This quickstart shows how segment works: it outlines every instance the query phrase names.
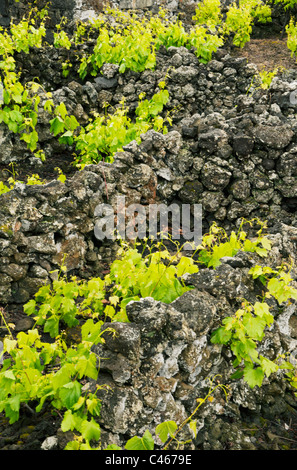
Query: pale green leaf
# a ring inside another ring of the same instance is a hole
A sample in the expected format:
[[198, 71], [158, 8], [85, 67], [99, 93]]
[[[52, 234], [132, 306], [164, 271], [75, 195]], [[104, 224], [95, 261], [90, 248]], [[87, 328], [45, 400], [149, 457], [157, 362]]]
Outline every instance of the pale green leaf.
[[261, 367], [258, 367], [254, 368], [252, 364], [249, 364], [245, 366], [244, 371], [244, 378], [247, 383], [252, 389], [256, 386], [261, 387], [264, 377], [264, 373]]
[[73, 415], [71, 410], [67, 410], [64, 414], [64, 416], [61, 424], [61, 428], [63, 432], [72, 431], [75, 429], [76, 423], [75, 416]]
[[88, 441], [94, 440], [98, 441], [100, 438], [101, 432], [99, 424], [92, 417], [90, 421], [84, 420], [81, 425], [81, 429], [80, 431], [84, 439]]
[[156, 428], [156, 433], [159, 437], [162, 442], [165, 443], [167, 440], [169, 436], [172, 437], [174, 436], [174, 432], [175, 432], [177, 428], [177, 424], [173, 421], [167, 421], [160, 423]]
[[154, 448], [154, 441], [150, 432], [147, 429], [144, 434], [142, 438], [135, 436], [127, 441], [125, 448], [127, 450], [153, 450]]

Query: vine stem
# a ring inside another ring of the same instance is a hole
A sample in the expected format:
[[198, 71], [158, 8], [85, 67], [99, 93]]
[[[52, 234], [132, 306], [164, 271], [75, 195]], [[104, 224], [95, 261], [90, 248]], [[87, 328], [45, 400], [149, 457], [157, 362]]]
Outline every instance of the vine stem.
[[216, 389], [220, 388], [224, 391], [226, 398], [228, 397], [227, 390], [228, 387], [220, 383], [219, 383], [213, 388], [212, 389], [212, 384], [214, 380], [217, 376], [213, 376], [215, 377], [210, 381], [210, 387], [207, 395], [203, 398], [199, 398], [197, 399], [198, 403], [197, 407], [194, 410], [191, 415], [184, 420], [180, 425], [176, 431], [171, 437], [169, 441], [167, 443], [163, 448], [162, 450], [167, 450], [169, 445], [175, 440], [177, 435], [186, 424], [192, 419], [199, 409], [209, 398], [216, 390]]
[[[3, 313], [3, 309], [1, 307], [0, 310], [1, 317], [8, 331], [11, 338], [13, 339], [13, 336], [9, 327], [6, 321]], [[27, 370], [24, 370], [24, 372], [27, 378], [30, 385], [32, 385], [32, 384], [28, 375], [26, 371]], [[20, 358], [20, 360], [25, 369], [25, 368], [22, 358]]]
[[11, 338], [13, 338], [13, 336], [9, 327], [5, 319], [4, 315], [3, 311], [4, 312], [3, 308], [0, 308], [0, 314], [3, 321], [5, 325], [5, 326], [7, 329]]

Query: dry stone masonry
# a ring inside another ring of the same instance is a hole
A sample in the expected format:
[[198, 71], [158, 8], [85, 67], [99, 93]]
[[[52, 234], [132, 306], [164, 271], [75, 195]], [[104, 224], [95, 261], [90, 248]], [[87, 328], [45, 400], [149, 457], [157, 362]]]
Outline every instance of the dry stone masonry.
[[[52, 0], [48, 6], [51, 20], [48, 28], [54, 28], [57, 23], [59, 23], [62, 17], [66, 17], [70, 20], [79, 20], [84, 21], [93, 17], [106, 6], [110, 6], [122, 10], [129, 10], [133, 9], [139, 11], [158, 11], [160, 6], [164, 7], [170, 12], [174, 13], [188, 9], [192, 12], [194, 12], [195, 1], [191, 0], [184, 0], [182, 1], [176, 0], [115, 0]], [[1, 0], [0, 11], [0, 26], [8, 27], [12, 18], [17, 19], [21, 18], [31, 7], [31, 2], [28, 0], [23, 0], [16, 3], [15, 0]], [[39, 0], [40, 8], [43, 1]], [[44, 0], [44, 4], [48, 3]]]
[[[151, 130], [143, 135], [139, 144], [133, 141], [116, 154], [113, 162], [87, 166], [62, 182], [53, 180], [43, 185], [30, 186], [18, 183], [13, 190], [0, 196], [0, 305], [23, 304], [31, 298], [41, 285], [51, 282], [65, 255], [66, 272], [85, 278], [98, 276], [115, 257], [118, 244], [97, 240], [94, 234], [97, 204], [107, 203], [116, 208], [116, 196], [125, 196], [127, 205], [133, 203], [202, 204], [204, 232], [215, 222], [229, 231], [237, 226], [242, 217], [267, 220], [272, 249], [267, 260], [241, 251], [235, 258], [225, 258], [216, 271], [205, 268], [185, 280], [195, 288], [168, 305], [147, 298], [127, 304], [128, 324], [113, 323], [117, 336], [105, 335], [106, 343], [95, 348], [96, 353], [103, 358], [98, 383], [111, 388], [101, 393], [102, 403], [101, 422], [103, 443], [124, 445], [127, 439], [148, 429], [154, 434], [155, 427], [162, 421], [174, 420], [180, 423], [195, 410], [197, 398], [204, 397], [208, 390], [208, 378], [219, 374], [223, 383], [230, 383], [229, 400], [217, 392], [214, 402], [203, 407], [198, 417], [198, 434], [191, 447], [197, 449], [257, 449], [256, 439], [246, 432], [245, 420], [273, 419], [294, 413], [296, 400], [280, 371], [253, 391], [241, 381], [230, 381], [232, 358], [227, 349], [209, 342], [210, 335], [226, 316], [234, 314], [242, 297], [254, 303], [261, 293], [261, 286], [247, 274], [254, 264], [265, 264], [274, 268], [291, 259], [296, 263], [297, 221], [296, 217], [297, 197], [297, 130], [296, 107], [290, 100], [290, 93], [297, 88], [297, 71], [287, 72], [273, 80], [271, 88], [266, 91], [257, 88], [257, 68], [242, 58], [235, 58], [222, 48], [207, 65], [200, 64], [193, 51], [182, 48], [159, 49], [156, 71], [119, 73], [117, 65], [105, 64], [97, 77], [82, 82], [73, 71], [64, 79], [61, 64], [66, 58], [75, 64], [85, 49], [94, 46], [92, 41], [79, 51], [33, 50], [31, 55], [17, 54], [17, 66], [38, 77], [47, 90], [51, 90], [56, 105], [64, 101], [69, 112], [74, 114], [81, 124], [85, 124], [93, 111], [102, 111], [105, 102], [115, 107], [124, 99], [132, 114], [137, 105], [139, 94], [145, 92], [149, 99], [158, 89], [158, 84], [165, 76], [170, 98], [165, 110], [173, 116], [173, 124], [166, 136]], [[263, 353], [272, 360], [285, 351], [294, 354], [297, 347], [297, 317], [295, 303], [283, 309], [271, 301], [275, 323], [265, 337]], [[0, 166], [19, 161], [38, 169], [44, 164], [28, 154], [24, 145], [1, 123], [0, 128]], [[49, 160], [57, 154], [68, 154], [72, 150], [60, 145], [50, 133], [46, 115], [41, 113], [38, 124], [41, 145]], [[150, 8], [152, 2], [120, 0], [120, 8]], [[8, 2], [1, 6], [2, 20], [9, 17]], [[296, 267], [291, 274], [296, 281]]]
[[[94, 236], [94, 210], [97, 205], [104, 202], [115, 205], [116, 195], [125, 195], [127, 206], [133, 202], [147, 204], [152, 202], [202, 204], [204, 230], [214, 221], [228, 230], [232, 228], [241, 217], [250, 218], [257, 216], [272, 226], [279, 221], [296, 226], [297, 187], [296, 152], [296, 122], [294, 106], [290, 102], [290, 92], [295, 88], [296, 72], [289, 72], [286, 76], [275, 78], [269, 91], [254, 89], [253, 94], [246, 92], [257, 69], [242, 58], [234, 58], [222, 50], [208, 65], [199, 64], [193, 52], [186, 49], [173, 47], [159, 52], [156, 71], [119, 74], [117, 65], [104, 66], [101, 75], [84, 83], [70, 76], [67, 83], [57, 69], [57, 51], [53, 50], [37, 62], [33, 53], [30, 57], [28, 67], [35, 76], [40, 72], [40, 76], [53, 90], [53, 98], [57, 105], [63, 100], [70, 113], [74, 113], [80, 122], [86, 122], [92, 110], [102, 109], [104, 101], [116, 107], [124, 96], [132, 112], [137, 104], [139, 94], [145, 92], [149, 98], [156, 92], [158, 83], [172, 67], [166, 84], [171, 96], [166, 111], [173, 112], [173, 125], [168, 134], [164, 135], [151, 131], [144, 135], [140, 144], [133, 142], [117, 153], [113, 164], [90, 165], [67, 180], [64, 184], [54, 181], [42, 186], [16, 185], [14, 190], [1, 196], [0, 219], [1, 264], [0, 291], [1, 302], [22, 302], [35, 292], [39, 284], [50, 280], [50, 272], [60, 264], [64, 252], [68, 254], [68, 270], [79, 270], [87, 276], [98, 272], [103, 262], [112, 258], [112, 248], [101, 246]], [[0, 162], [4, 164], [17, 161], [30, 162], [37, 168], [43, 163], [27, 154], [25, 147], [3, 123], [0, 127], [1, 147]], [[41, 114], [39, 125], [40, 142], [49, 160], [55, 153], [68, 151], [50, 134], [46, 115]], [[23, 63], [28, 58], [20, 55], [19, 64]]]
[[[99, 357], [108, 358], [101, 361], [101, 372], [98, 385], [107, 384], [111, 390], [102, 393], [102, 408], [101, 423], [103, 427], [103, 440], [106, 444], [115, 443], [123, 446], [126, 439], [135, 435], [142, 435], [147, 428], [154, 435], [155, 427], [161, 422], [172, 419], [181, 422], [191, 414], [197, 405], [196, 399], [207, 394], [209, 384], [208, 379], [218, 374], [222, 383], [231, 383], [227, 402], [222, 392], [215, 395], [215, 401], [202, 408], [197, 415], [199, 432], [197, 438], [193, 441], [192, 448], [207, 450], [219, 450], [228, 448], [228, 442], [233, 450], [252, 450], [257, 448], [256, 438], [248, 435], [242, 423], [244, 416], [252, 415], [255, 422], [261, 416], [263, 420], [286, 415], [294, 406], [294, 400], [278, 374], [265, 382], [261, 388], [250, 389], [240, 381], [230, 381], [230, 376], [233, 372], [232, 359], [227, 350], [209, 342], [210, 333], [219, 325], [222, 317], [232, 314], [241, 296], [252, 302], [256, 301], [260, 292], [260, 285], [251, 281], [248, 271], [253, 265], [261, 262], [257, 256], [241, 253], [234, 258], [223, 260], [223, 264], [216, 270], [204, 269], [188, 278], [187, 282], [195, 287], [170, 305], [166, 305], [149, 298], [128, 304], [127, 309], [130, 324], [113, 323], [118, 336], [113, 341], [109, 335], [105, 335], [106, 345], [94, 348]], [[263, 349], [271, 360], [286, 351], [295, 353], [297, 344], [296, 307], [287, 307], [280, 315], [278, 306], [273, 304], [271, 310], [275, 316], [275, 324], [267, 334]], [[269, 260], [264, 261], [271, 266], [276, 266], [284, 257], [296, 252], [296, 229], [282, 225], [277, 234], [271, 235], [273, 246]]]

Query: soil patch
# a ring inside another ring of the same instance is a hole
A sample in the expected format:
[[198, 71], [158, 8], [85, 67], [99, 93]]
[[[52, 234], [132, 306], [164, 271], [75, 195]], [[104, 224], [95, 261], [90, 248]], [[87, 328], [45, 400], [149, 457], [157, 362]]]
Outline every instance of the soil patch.
[[287, 46], [287, 38], [274, 37], [273, 38], [255, 39], [251, 39], [242, 49], [236, 48], [232, 49], [231, 55], [235, 57], [246, 57], [249, 63], [253, 63], [257, 65], [260, 72], [264, 69], [267, 71], [271, 71], [278, 67], [282, 67], [288, 70], [291, 69], [297, 69], [296, 57], [291, 57], [291, 52]]
[[27, 178], [33, 175], [38, 175], [41, 181], [45, 183], [49, 182], [55, 179], [59, 176], [58, 168], [67, 178], [73, 176], [78, 170], [73, 164], [74, 158], [71, 152], [65, 152], [62, 154], [55, 154], [48, 158], [43, 162], [35, 160], [35, 163], [29, 159], [11, 164], [0, 164], [0, 180], [7, 184], [8, 178], [13, 177], [16, 181], [27, 182]]

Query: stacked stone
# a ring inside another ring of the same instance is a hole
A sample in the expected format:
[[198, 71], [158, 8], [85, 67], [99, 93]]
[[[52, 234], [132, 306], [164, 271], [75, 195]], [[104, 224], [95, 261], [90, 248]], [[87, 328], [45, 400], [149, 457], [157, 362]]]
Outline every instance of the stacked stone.
[[[166, 136], [152, 131], [143, 135], [140, 146], [133, 142], [115, 156], [113, 165], [100, 164], [87, 167], [65, 183], [53, 182], [43, 186], [16, 185], [15, 190], [1, 196], [2, 203], [0, 208], [1, 276], [0, 280], [1, 302], [24, 301], [36, 291], [40, 282], [49, 282], [51, 270], [56, 267], [64, 251], [69, 254], [69, 270], [84, 269], [87, 276], [96, 273], [102, 264], [102, 253], [109, 262], [112, 251], [94, 243], [94, 207], [101, 202], [106, 202], [106, 183], [113, 205], [117, 195], [126, 195], [127, 205], [139, 202], [146, 204], [157, 201], [170, 204], [174, 201], [186, 204], [202, 204], [204, 229], [214, 221], [228, 230], [234, 228], [242, 217], [249, 218], [257, 216], [272, 226], [278, 221], [295, 225], [297, 200], [296, 134], [297, 124], [294, 107], [289, 97], [296, 84], [295, 72], [276, 78], [268, 91], [254, 89], [253, 93], [246, 93], [257, 70], [243, 59], [233, 58], [222, 50], [207, 66], [199, 63], [194, 53], [183, 48], [171, 48], [158, 54], [158, 65], [155, 71], [119, 74], [117, 65], [105, 64], [97, 77], [82, 83], [72, 77], [62, 86], [56, 85], [52, 96], [56, 104], [64, 102], [69, 112], [74, 114], [82, 124], [88, 122], [91, 112], [103, 110], [104, 101], [116, 107], [124, 96], [132, 112], [136, 107], [139, 94], [146, 91], [148, 99], [158, 90], [158, 84], [172, 65], [167, 84], [170, 94], [170, 100], [164, 113], [173, 111], [178, 105], [171, 130]], [[0, 129], [1, 148], [0, 161], [6, 165], [13, 161], [36, 164], [42, 162], [29, 156], [24, 146], [2, 123]], [[42, 99], [38, 127], [41, 145], [49, 160], [57, 152], [62, 153], [66, 151], [49, 132], [49, 116], [42, 111]], [[47, 76], [54, 88], [55, 66], [59, 53], [53, 50], [47, 61]], [[38, 69], [37, 52], [29, 58]]]
[[[105, 445], [115, 443], [123, 447], [127, 439], [135, 435], [142, 436], [147, 428], [155, 437], [155, 427], [160, 423], [171, 419], [181, 423], [192, 413], [197, 404], [196, 399], [204, 397], [208, 393], [209, 379], [219, 375], [218, 380], [230, 384], [228, 401], [221, 389], [214, 396], [214, 402], [203, 407], [196, 416], [198, 435], [187, 448], [209, 450], [220, 450], [228, 448], [228, 443], [232, 443], [232, 450], [255, 450], [258, 446], [256, 438], [248, 434], [242, 422], [245, 416], [251, 416], [251, 423], [276, 417], [285, 416], [294, 404], [294, 400], [287, 388], [280, 372], [265, 380], [261, 388], [252, 389], [241, 381], [230, 381], [230, 376], [234, 371], [232, 364], [233, 357], [225, 348], [209, 343], [210, 333], [219, 326], [222, 317], [234, 314], [236, 308], [240, 308], [240, 298], [245, 298], [252, 303], [256, 302], [262, 287], [247, 274], [251, 267], [264, 261], [254, 254], [239, 253], [235, 258], [222, 258], [222, 265], [216, 269], [203, 269], [187, 278], [185, 282], [195, 287], [168, 306], [149, 298], [126, 305], [130, 324], [112, 323], [117, 335], [104, 334], [106, 344], [94, 347], [95, 354], [108, 359], [100, 361], [101, 372], [98, 382], [100, 386], [107, 385], [110, 389], [101, 393], [102, 405], [101, 413], [102, 439]], [[292, 305], [280, 311], [277, 302], [270, 302], [271, 310], [276, 322], [265, 336], [265, 340], [260, 353], [273, 360], [285, 350], [293, 355], [297, 345], [296, 306]], [[273, 247], [265, 265], [274, 266], [288, 256], [294, 255], [296, 248], [296, 229], [282, 225], [278, 234], [271, 236]], [[187, 426], [180, 435], [180, 439], [192, 439]], [[161, 445], [159, 439], [155, 438], [156, 446]], [[109, 322], [103, 329], [111, 326]]]

